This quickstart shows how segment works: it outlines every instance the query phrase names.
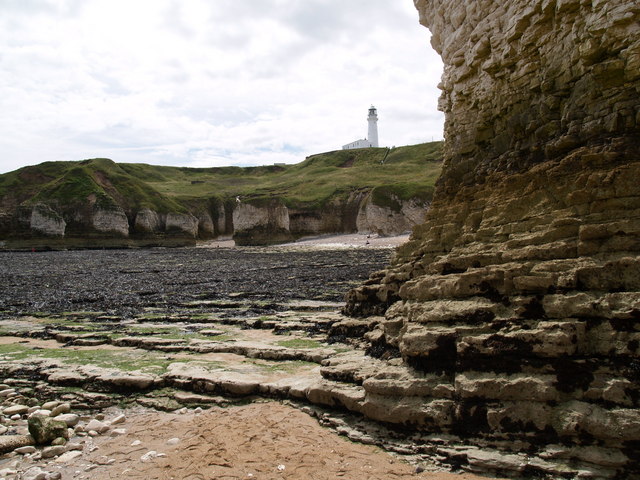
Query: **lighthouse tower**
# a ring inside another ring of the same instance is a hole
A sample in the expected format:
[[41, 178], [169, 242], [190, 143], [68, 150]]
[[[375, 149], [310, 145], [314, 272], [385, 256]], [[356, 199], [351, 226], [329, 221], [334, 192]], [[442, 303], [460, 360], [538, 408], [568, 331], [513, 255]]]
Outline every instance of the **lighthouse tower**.
[[379, 147], [377, 123], [378, 119], [376, 108], [372, 105], [368, 111], [368, 138], [357, 140], [341, 147], [343, 150], [365, 148], [377, 148]]
[[367, 139], [369, 142], [371, 147], [379, 147], [378, 138], [378, 132], [377, 123], [378, 119], [377, 112], [376, 108], [372, 105], [369, 109], [368, 114], [368, 135]]

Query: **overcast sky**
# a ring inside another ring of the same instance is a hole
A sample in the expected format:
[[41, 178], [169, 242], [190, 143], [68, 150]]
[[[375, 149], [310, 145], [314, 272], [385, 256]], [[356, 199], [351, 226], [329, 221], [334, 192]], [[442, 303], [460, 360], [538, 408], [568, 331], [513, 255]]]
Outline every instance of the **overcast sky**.
[[396, 146], [442, 139], [443, 115], [437, 111], [438, 85], [443, 66], [429, 44], [430, 32], [420, 25], [412, 0], [0, 0], [0, 173], [45, 161], [107, 157], [116, 161], [197, 167], [271, 164], [277, 162], [298, 163], [311, 154], [333, 150], [367, 135], [367, 111], [371, 103], [378, 108], [380, 146]]

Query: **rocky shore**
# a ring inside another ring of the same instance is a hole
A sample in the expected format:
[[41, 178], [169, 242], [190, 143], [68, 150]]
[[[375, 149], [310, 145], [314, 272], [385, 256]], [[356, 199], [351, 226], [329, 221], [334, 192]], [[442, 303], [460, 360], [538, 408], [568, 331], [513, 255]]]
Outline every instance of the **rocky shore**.
[[[395, 462], [385, 454], [366, 454], [371, 478], [389, 478], [383, 473], [413, 477], [427, 470], [441, 472], [447, 470], [416, 445], [410, 434], [390, 430], [343, 410], [345, 404], [359, 402], [360, 387], [342, 388], [340, 378], [354, 373], [335, 369], [332, 359], [339, 358], [353, 366], [373, 361], [360, 346], [359, 336], [375, 327], [379, 319], [352, 320], [340, 314], [342, 292], [388, 262], [392, 248], [354, 248], [343, 241], [341, 249], [327, 249], [335, 240], [325, 238], [287, 247], [267, 249], [200, 248], [196, 249], [3, 253], [1, 265], [0, 350], [0, 479], [112, 478], [113, 472], [144, 475], [164, 461], [165, 469], [178, 464], [164, 456], [186, 440], [177, 434], [145, 442], [139, 417], [163, 424], [170, 419], [192, 420], [201, 415], [245, 414], [244, 403], [256, 403], [256, 417], [280, 416], [292, 432], [299, 432], [300, 418], [310, 418], [318, 435], [328, 435], [319, 424], [360, 443], [381, 446], [413, 463]], [[281, 464], [290, 470], [295, 463], [266, 459], [262, 478], [301, 478], [276, 468]], [[43, 438], [34, 433], [34, 419], [53, 420], [55, 434]], [[238, 440], [252, 438], [255, 429], [229, 417], [230, 428], [238, 430]], [[336, 450], [347, 452], [356, 447], [349, 444], [323, 452], [328, 460]], [[290, 442], [303, 444], [312, 452], [314, 442], [292, 436]], [[113, 456], [114, 446], [97, 446], [121, 442], [120, 436], [128, 440]], [[237, 473], [245, 464], [228, 462], [227, 468]], [[310, 473], [327, 468], [319, 465], [303, 467]], [[127, 436], [133, 427], [142, 430], [135, 438]], [[352, 471], [336, 459], [344, 475]], [[195, 463], [210, 457], [203, 454]], [[182, 434], [195, 426], [188, 424]]]

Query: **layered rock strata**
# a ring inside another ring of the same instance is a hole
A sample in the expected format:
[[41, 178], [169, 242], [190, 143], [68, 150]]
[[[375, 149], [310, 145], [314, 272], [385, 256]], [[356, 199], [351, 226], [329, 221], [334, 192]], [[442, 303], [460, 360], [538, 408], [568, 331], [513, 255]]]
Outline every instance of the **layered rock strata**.
[[[395, 264], [349, 293], [345, 310], [355, 316], [385, 314], [379, 328], [367, 334], [370, 354], [403, 366], [402, 374], [385, 371], [342, 375], [343, 381], [363, 384], [369, 417], [399, 405], [398, 414], [379, 417], [383, 421], [455, 436], [454, 445], [436, 450], [453, 464], [470, 467], [474, 447], [502, 450], [506, 457], [527, 453], [528, 462], [486, 463], [484, 468], [520, 475], [546, 474], [572, 478], [632, 478], [640, 473], [640, 188], [636, 179], [640, 173], [640, 6], [629, 0], [607, 1], [554, 0], [489, 2], [415, 0], [422, 22], [433, 32], [432, 43], [445, 62], [440, 106], [446, 112], [445, 165], [427, 221], [415, 229], [411, 241], [399, 251]], [[333, 368], [338, 372], [355, 371], [338, 362]]]

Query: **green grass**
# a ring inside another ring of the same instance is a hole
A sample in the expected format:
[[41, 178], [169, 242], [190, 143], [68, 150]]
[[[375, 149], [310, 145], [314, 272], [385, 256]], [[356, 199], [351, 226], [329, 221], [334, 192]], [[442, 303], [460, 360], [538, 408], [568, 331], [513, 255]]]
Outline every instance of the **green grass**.
[[162, 320], [166, 318], [171, 315], [169, 315], [164, 313], [146, 313], [136, 318], [136, 321], [142, 322], [145, 321]]
[[214, 315], [210, 313], [199, 313], [194, 314], [190, 313], [188, 316], [189, 321], [190, 320], [208, 320], [214, 318]]
[[53, 388], [57, 394], [61, 396], [65, 394], [75, 394], [80, 393], [85, 391], [82, 387], [68, 386], [61, 386], [54, 385], [49, 388]]
[[101, 316], [105, 315], [105, 312], [83, 311], [72, 311], [68, 312], [62, 312], [61, 314], [54, 316], [56, 317], [60, 316], [65, 317], [94, 317]]
[[5, 202], [30, 205], [40, 202], [48, 204], [58, 211], [92, 201], [105, 208], [122, 207], [127, 213], [147, 208], [160, 212], [213, 212], [226, 203], [235, 201], [237, 195], [246, 203], [259, 205], [275, 201], [281, 202], [290, 207], [309, 210], [317, 209], [336, 199], [345, 199], [354, 193], [373, 191], [373, 201], [379, 205], [397, 208], [399, 199], [417, 198], [430, 200], [435, 182], [441, 171], [441, 141], [423, 144], [393, 148], [373, 148], [331, 152], [314, 155], [295, 165], [250, 167], [191, 168], [155, 166], [144, 164], [118, 164], [108, 159], [95, 159], [76, 162], [48, 162], [0, 175], [0, 199]]
[[34, 350], [21, 344], [5, 344], [0, 346], [0, 357], [4, 357], [18, 360], [27, 358]]
[[95, 180], [88, 169], [82, 166], [75, 166], [66, 172], [61, 178], [49, 183], [33, 198], [31, 203], [36, 203], [42, 201], [52, 201], [58, 204], [81, 203], [86, 199], [93, 195], [96, 200], [96, 204], [101, 207], [107, 209], [112, 208], [116, 205], [114, 201]]

